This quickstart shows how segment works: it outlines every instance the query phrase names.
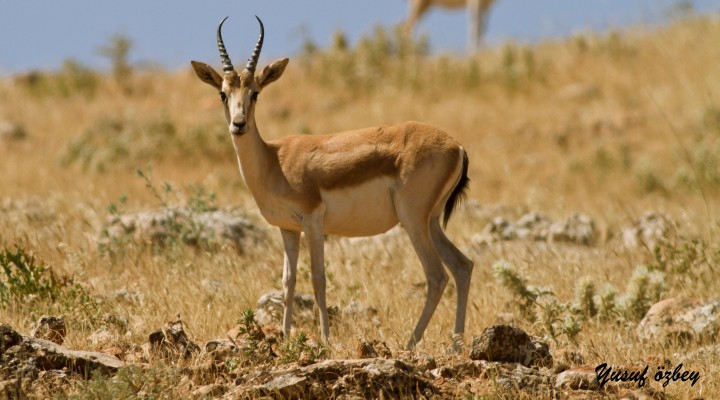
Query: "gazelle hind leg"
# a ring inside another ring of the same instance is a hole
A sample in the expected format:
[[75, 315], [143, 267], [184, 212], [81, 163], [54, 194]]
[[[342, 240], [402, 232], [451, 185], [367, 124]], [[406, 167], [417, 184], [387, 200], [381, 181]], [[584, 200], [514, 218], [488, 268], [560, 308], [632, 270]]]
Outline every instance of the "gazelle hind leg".
[[425, 303], [417, 324], [407, 345], [408, 350], [412, 348], [421, 340], [430, 320], [438, 305], [448, 281], [448, 276], [431, 238], [428, 222], [425, 218], [420, 217], [423, 213], [413, 213], [400, 207], [398, 211], [398, 217], [410, 240], [423, 268], [427, 282], [427, 291]]
[[433, 218], [430, 222], [430, 231], [433, 243], [443, 261], [450, 271], [454, 279], [457, 290], [457, 301], [455, 327], [453, 341], [453, 347], [456, 352], [461, 350], [462, 337], [464, 333], [466, 314], [471, 278], [474, 265], [472, 261], [465, 256], [447, 237], [440, 226], [439, 218]]
[[320, 318], [320, 328], [323, 340], [327, 343], [329, 340], [329, 319], [326, 300], [326, 275], [324, 261], [324, 236], [322, 226], [322, 217], [318, 215], [312, 215], [312, 220], [304, 226], [304, 230], [310, 255], [311, 265], [311, 278], [315, 296], [316, 304], [318, 306]]

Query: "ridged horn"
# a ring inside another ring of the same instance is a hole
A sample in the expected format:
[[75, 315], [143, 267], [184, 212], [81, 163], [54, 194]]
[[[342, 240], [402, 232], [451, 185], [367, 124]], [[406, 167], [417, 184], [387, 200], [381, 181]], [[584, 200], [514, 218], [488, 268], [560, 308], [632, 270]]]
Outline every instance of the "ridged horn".
[[259, 23], [260, 27], [260, 33], [259, 38], [256, 45], [251, 57], [247, 63], [246, 68], [249, 72], [254, 73], [256, 68], [262, 47], [263, 43], [264, 35], [264, 27], [262, 22], [258, 16], [255, 16]]
[[228, 17], [226, 16], [220, 23], [217, 30], [217, 42], [223, 68], [223, 71], [230, 72], [234, 71], [234, 68], [224, 45], [221, 32], [222, 26], [225, 21]]

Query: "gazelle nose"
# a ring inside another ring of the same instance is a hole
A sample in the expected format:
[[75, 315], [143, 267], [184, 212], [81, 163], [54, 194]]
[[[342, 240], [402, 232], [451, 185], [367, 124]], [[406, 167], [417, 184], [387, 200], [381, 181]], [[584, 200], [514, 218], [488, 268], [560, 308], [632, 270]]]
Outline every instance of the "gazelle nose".
[[245, 127], [246, 123], [244, 120], [243, 121], [235, 122], [233, 122], [233, 124], [236, 128], [241, 129], [243, 129]]

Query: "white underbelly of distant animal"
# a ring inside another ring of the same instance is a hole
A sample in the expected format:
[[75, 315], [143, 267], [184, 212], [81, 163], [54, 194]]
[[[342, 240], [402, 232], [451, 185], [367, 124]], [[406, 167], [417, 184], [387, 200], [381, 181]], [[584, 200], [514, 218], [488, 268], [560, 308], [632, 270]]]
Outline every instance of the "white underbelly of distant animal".
[[321, 196], [326, 207], [324, 222], [324, 233], [345, 236], [370, 236], [386, 232], [398, 223], [396, 212], [392, 197], [392, 188], [395, 181], [389, 177], [382, 177], [367, 181], [359, 185], [321, 192]]

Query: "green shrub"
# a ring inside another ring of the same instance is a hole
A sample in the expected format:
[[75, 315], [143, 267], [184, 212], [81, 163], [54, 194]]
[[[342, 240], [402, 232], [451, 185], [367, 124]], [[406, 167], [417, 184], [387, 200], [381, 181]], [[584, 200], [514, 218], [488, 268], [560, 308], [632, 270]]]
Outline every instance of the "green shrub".
[[0, 252], [0, 267], [3, 269], [0, 272], [0, 306], [6, 305], [13, 300], [21, 301], [28, 297], [33, 296], [43, 299], [55, 300], [60, 292], [61, 285], [51, 270], [46, 266], [38, 265], [35, 256], [26, 252], [19, 247], [14, 250], [10, 250], [3, 248]]

